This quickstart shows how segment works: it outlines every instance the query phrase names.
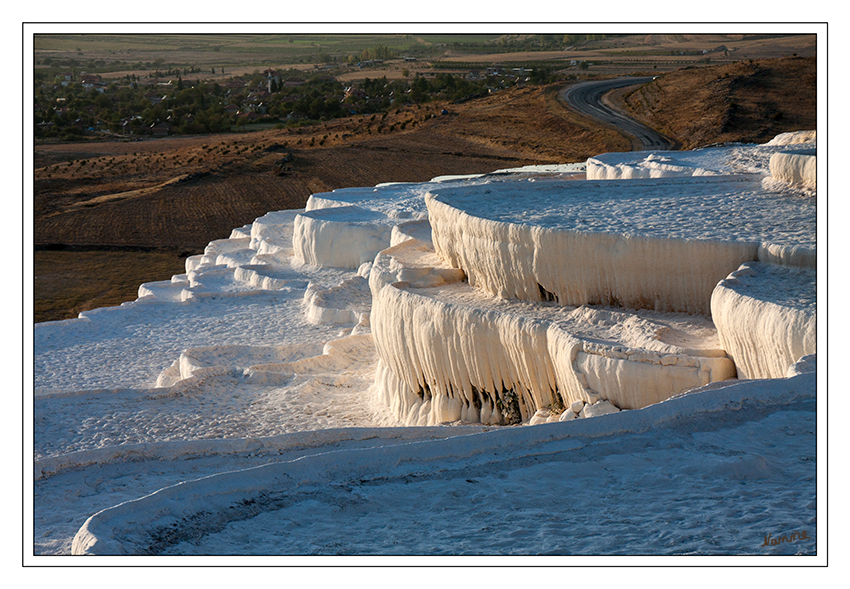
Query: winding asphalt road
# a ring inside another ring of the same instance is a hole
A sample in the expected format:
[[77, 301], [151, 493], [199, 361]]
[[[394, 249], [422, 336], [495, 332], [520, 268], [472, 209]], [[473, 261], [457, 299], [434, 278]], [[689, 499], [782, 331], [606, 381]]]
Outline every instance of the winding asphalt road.
[[602, 99], [603, 95], [611, 90], [628, 86], [642, 84], [652, 80], [652, 77], [626, 77], [606, 80], [582, 82], [568, 87], [561, 91], [561, 97], [568, 106], [581, 113], [616, 127], [623, 132], [636, 138], [641, 145], [641, 150], [674, 150], [679, 148], [678, 144], [674, 141], [605, 104]]

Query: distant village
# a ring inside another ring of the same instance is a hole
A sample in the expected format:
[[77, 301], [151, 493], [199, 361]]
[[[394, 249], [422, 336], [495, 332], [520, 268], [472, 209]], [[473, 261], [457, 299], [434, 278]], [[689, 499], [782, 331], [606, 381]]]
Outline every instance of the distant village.
[[[425, 72], [390, 80], [384, 76], [345, 85], [334, 76], [334, 64], [322, 64], [311, 70], [266, 70], [215, 82], [196, 68], [163, 72], [155, 71], [146, 76], [129, 75], [121, 78], [104, 78], [101, 74], [71, 71], [63, 71], [54, 75], [36, 75], [34, 94], [35, 138], [56, 138], [71, 140], [88, 136], [137, 137], [237, 131], [271, 125], [296, 125], [359, 114], [384, 112], [396, 106], [439, 100], [456, 102], [478, 97], [512, 86], [547, 82], [552, 74], [536, 69], [493, 65], [460, 73]], [[381, 69], [383, 60], [369, 60], [352, 64], [357, 69]], [[402, 67], [417, 58], [401, 58]]]

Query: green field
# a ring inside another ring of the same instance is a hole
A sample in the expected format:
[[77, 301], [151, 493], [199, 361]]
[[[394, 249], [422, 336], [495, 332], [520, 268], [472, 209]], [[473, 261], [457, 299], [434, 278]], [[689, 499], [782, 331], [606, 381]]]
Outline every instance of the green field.
[[497, 35], [434, 35], [428, 36], [373, 34], [113, 34], [53, 34], [34, 36], [35, 63], [40, 63], [46, 57], [83, 60], [98, 59], [108, 62], [143, 63], [160, 61], [173, 66], [214, 63], [220, 65], [302, 62], [306, 60], [345, 59], [382, 46], [399, 56], [407, 55], [424, 56], [437, 54], [453, 44], [484, 47], [495, 39]]

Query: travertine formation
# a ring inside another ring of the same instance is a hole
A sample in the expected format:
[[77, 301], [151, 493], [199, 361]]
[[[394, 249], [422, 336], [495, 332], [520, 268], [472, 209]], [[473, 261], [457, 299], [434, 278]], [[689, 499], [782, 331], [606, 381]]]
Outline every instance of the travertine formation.
[[739, 378], [783, 378], [789, 367], [802, 357], [814, 353], [816, 349], [816, 272], [812, 269], [800, 269], [761, 263], [747, 263], [719, 283], [712, 294], [712, 319], [716, 326], [723, 347], [736, 364]]
[[[779, 378], [800, 358], [816, 353], [816, 212], [813, 134], [782, 135], [766, 146], [730, 146], [687, 152], [604, 154], [587, 161], [585, 180], [550, 169], [505, 171], [476, 177], [447, 177], [420, 184], [391, 184], [311, 195], [305, 211], [270, 213], [187, 261], [187, 272], [170, 283], [142, 287], [180, 299], [203, 295], [203, 285], [221, 274], [260, 288], [293, 288], [286, 264], [346, 269], [337, 285], [304, 283], [304, 311], [310, 323], [339, 325], [373, 340], [378, 359], [374, 391], [403, 423], [420, 426], [459, 421], [489, 424], [544, 423], [644, 407], [709, 383], [736, 378]], [[164, 378], [168, 382], [190, 373], [191, 353]]]
[[812, 188], [816, 187], [817, 181], [817, 173], [816, 154], [813, 149], [812, 151], [792, 153], [777, 153], [772, 155], [770, 161], [770, 167], [771, 175], [779, 180], [795, 184], [801, 184], [807, 187]]
[[467, 272], [471, 284], [502, 298], [520, 298], [533, 301], [554, 300], [566, 305], [608, 305], [669, 311], [708, 314], [711, 290], [715, 284], [742, 263], [757, 258], [758, 244], [754, 242], [665, 238], [635, 234], [575, 230], [500, 221], [479, 217], [444, 202], [438, 194], [426, 198], [434, 236], [434, 247], [443, 259]]
[[[587, 404], [589, 412], [602, 401], [620, 409], [633, 409], [656, 403], [686, 390], [735, 376], [734, 366], [721, 349], [710, 321], [681, 314], [667, 314], [585, 306], [569, 308], [552, 303], [539, 304], [495, 298], [470, 286], [455, 269], [442, 263], [427, 243], [410, 239], [379, 254], [371, 270], [372, 307], [371, 328], [380, 360], [377, 385], [383, 399], [406, 424], [423, 425], [459, 421], [505, 424], [528, 422], [541, 408], [549, 411], [549, 419], [571, 418]], [[565, 411], [578, 402], [577, 411]]]

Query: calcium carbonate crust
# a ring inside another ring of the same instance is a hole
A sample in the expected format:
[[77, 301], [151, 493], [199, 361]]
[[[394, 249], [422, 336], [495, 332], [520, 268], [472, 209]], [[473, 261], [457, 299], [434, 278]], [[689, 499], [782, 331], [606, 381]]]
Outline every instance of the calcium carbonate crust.
[[[378, 254], [369, 276], [372, 293], [371, 328], [380, 361], [375, 384], [381, 399], [404, 424], [429, 425], [456, 421], [503, 425], [528, 422], [538, 411], [545, 410], [555, 417], [577, 402], [591, 406], [603, 400], [620, 409], [634, 409], [653, 404], [692, 388], [736, 376], [733, 363], [718, 348], [688, 349], [663, 342], [657, 335], [665, 330], [646, 319], [615, 310], [601, 310], [584, 307], [563, 314], [562, 321], [552, 317], [536, 316], [520, 303], [507, 310], [460, 304], [440, 290], [455, 287], [474, 292], [451, 267], [414, 268], [417, 252], [432, 263], [435, 257], [427, 244], [411, 239]], [[637, 347], [615, 341], [620, 324], [635, 323], [634, 333], [645, 332], [646, 345]], [[606, 334], [613, 342], [581, 334], [583, 329], [589, 334]], [[405, 275], [414, 280], [398, 280]]]

